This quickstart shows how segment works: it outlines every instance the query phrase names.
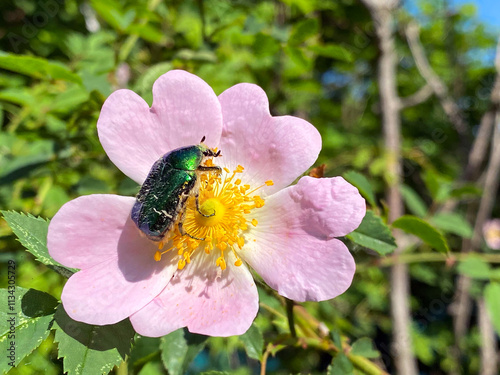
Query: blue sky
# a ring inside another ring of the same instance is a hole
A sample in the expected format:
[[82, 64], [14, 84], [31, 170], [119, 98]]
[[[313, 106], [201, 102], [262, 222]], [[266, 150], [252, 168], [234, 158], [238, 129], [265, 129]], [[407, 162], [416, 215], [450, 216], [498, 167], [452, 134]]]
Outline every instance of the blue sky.
[[[475, 4], [477, 11], [477, 15], [479, 19], [487, 24], [491, 27], [491, 30], [500, 32], [500, 0], [449, 0], [449, 2], [453, 7], [453, 5], [460, 6], [464, 4]], [[417, 9], [416, 5], [421, 0], [404, 0], [405, 7], [410, 10], [413, 14]]]
[[479, 18], [493, 27], [493, 29], [500, 31], [500, 0], [452, 0], [449, 3], [458, 5], [466, 3], [473, 3], [477, 6], [478, 14]]

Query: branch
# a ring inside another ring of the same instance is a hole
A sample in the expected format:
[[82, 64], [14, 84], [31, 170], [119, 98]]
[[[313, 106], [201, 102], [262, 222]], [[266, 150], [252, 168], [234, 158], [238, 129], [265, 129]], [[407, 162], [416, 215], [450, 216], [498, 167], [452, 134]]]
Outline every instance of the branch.
[[[492, 132], [497, 114], [500, 110], [500, 37], [497, 46], [496, 56], [495, 60], [496, 74], [495, 82], [490, 95], [490, 108], [484, 114], [481, 119], [478, 132], [469, 155], [467, 166], [464, 171], [464, 175], [463, 179], [467, 181], [475, 181], [479, 175], [481, 170], [481, 166], [488, 151]], [[472, 306], [472, 300], [469, 294], [471, 283], [471, 279], [461, 274], [458, 278], [455, 296], [455, 301], [452, 307], [454, 317], [455, 351], [457, 360], [460, 355], [460, 347], [462, 339], [466, 333], [470, 318]], [[487, 210], [490, 205], [494, 204], [482, 199], [481, 202], [481, 208], [477, 215], [474, 230], [474, 235], [472, 240], [464, 239], [462, 243], [462, 247], [461, 251], [464, 253], [477, 250], [480, 244], [481, 236], [481, 228], [484, 223], [491, 214], [491, 210]], [[494, 170], [496, 167], [491, 165], [491, 161], [496, 157], [492, 155], [486, 174], [486, 179], [485, 186], [488, 186], [488, 191], [483, 191], [483, 199], [487, 193], [490, 194], [492, 189], [491, 185], [494, 180]], [[472, 216], [476, 214], [477, 208], [474, 203], [470, 203], [468, 209], [468, 217]], [[447, 208], [452, 211], [458, 203], [457, 201], [451, 201]], [[482, 352], [481, 355], [483, 361], [489, 356]], [[495, 147], [494, 143], [491, 147]]]
[[480, 375], [493, 375], [498, 374], [497, 368], [496, 339], [494, 331], [490, 317], [486, 307], [486, 305], [484, 297], [480, 297], [477, 302], [478, 306], [478, 323], [481, 336], [481, 364]]
[[[393, 0], [361, 0], [371, 13], [378, 42], [380, 53], [378, 64], [378, 82], [381, 107], [384, 139], [387, 159], [387, 190], [386, 194], [389, 211], [389, 223], [402, 216], [404, 210], [400, 189], [402, 179], [400, 101], [397, 92], [396, 75], [397, 58], [393, 31], [394, 13], [400, 2]], [[393, 340], [392, 345], [394, 362], [398, 373], [406, 375], [418, 375], [417, 364], [412, 348], [412, 343], [410, 331], [411, 321], [409, 302], [410, 286], [407, 264], [397, 263], [391, 268], [391, 313], [393, 321]], [[394, 235], [399, 246], [394, 253], [399, 254], [404, 250], [401, 232], [395, 230]]]
[[474, 180], [478, 173], [486, 155], [488, 148], [488, 146], [493, 128], [497, 111], [500, 110], [500, 36], [497, 43], [497, 48], [495, 62], [495, 67], [497, 72], [494, 84], [490, 96], [490, 107], [484, 114], [481, 119], [477, 136], [474, 141], [471, 152], [470, 152], [467, 166], [465, 172], [465, 179], [469, 181]]
[[421, 88], [413, 94], [403, 98], [400, 98], [399, 105], [399, 109], [403, 109], [417, 105], [427, 100], [434, 92], [432, 88], [429, 84], [427, 84]]
[[417, 68], [422, 76], [431, 87], [433, 91], [439, 99], [444, 110], [459, 135], [463, 137], [467, 135], [467, 125], [463, 118], [463, 115], [460, 109], [451, 98], [445, 85], [436, 73], [434, 72], [429, 63], [422, 45], [419, 38], [419, 26], [413, 21], [406, 26], [405, 31], [407, 41], [415, 61]]

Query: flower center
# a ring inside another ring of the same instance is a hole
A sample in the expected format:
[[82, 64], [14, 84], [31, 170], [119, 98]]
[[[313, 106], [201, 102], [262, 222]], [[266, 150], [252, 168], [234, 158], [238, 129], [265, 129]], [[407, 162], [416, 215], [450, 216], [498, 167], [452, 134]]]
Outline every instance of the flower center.
[[[238, 166], [232, 173], [224, 167], [224, 179], [215, 172], [202, 173], [199, 177], [199, 211], [196, 207], [196, 198], [192, 195], [187, 202], [184, 217], [181, 217], [183, 230], [187, 235], [180, 234], [179, 225], [175, 225], [170, 234], [166, 236], [164, 241], [159, 243], [159, 251], [168, 243], [168, 248], [162, 252], [158, 251], [155, 254], [155, 260], [159, 261], [164, 253], [171, 251], [175, 249], [179, 255], [178, 268], [182, 269], [190, 262], [193, 256], [201, 256], [216, 251], [220, 253], [215, 264], [223, 270], [226, 268], [226, 254], [231, 250], [237, 259], [234, 265], [239, 266], [243, 263], [237, 254], [237, 249], [241, 249], [245, 244], [244, 233], [250, 225], [257, 226], [259, 222], [251, 216], [253, 210], [264, 206], [264, 200], [259, 196], [254, 194], [260, 187], [273, 185], [272, 180], [267, 181], [262, 186], [252, 189], [250, 185], [243, 185], [241, 179], [235, 176], [243, 173], [244, 167]], [[208, 160], [207, 165], [211, 164], [211, 160]]]

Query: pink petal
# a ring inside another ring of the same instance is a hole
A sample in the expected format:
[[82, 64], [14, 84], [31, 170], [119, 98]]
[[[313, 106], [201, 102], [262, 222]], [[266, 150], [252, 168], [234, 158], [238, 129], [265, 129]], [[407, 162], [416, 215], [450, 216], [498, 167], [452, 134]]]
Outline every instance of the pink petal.
[[288, 188], [268, 198], [258, 217], [258, 225], [249, 235], [245, 244], [240, 252], [241, 257], [262, 276], [266, 283], [288, 298], [298, 301], [319, 301], [333, 298], [344, 292], [350, 286], [355, 270], [355, 263], [346, 246], [340, 241], [332, 237], [347, 234], [359, 225], [365, 213], [365, 202], [356, 189], [340, 177], [324, 179], [304, 177], [294, 186]]
[[48, 252], [55, 260], [68, 267], [83, 269], [91, 267], [117, 256], [117, 245], [125, 224], [129, 218], [135, 199], [131, 197], [125, 197], [114, 195], [101, 195], [82, 196], [67, 203], [61, 208], [50, 222], [47, 239]]
[[[149, 240], [141, 234], [130, 218], [126, 223], [120, 236], [115, 245], [117, 252], [115, 257], [91, 267], [78, 272], [69, 278], [65, 286], [61, 297], [63, 305], [68, 315], [75, 320], [97, 325], [112, 324], [122, 320], [139, 310], [155, 298], [164, 288], [168, 283], [177, 267], [174, 257], [163, 257], [161, 262], [154, 261], [154, 255], [157, 250], [157, 244]], [[97, 241], [95, 247], [99, 249]]]
[[176, 274], [164, 291], [148, 305], [130, 317], [131, 322], [136, 332], [144, 336], [157, 337], [167, 334], [179, 328], [187, 326], [190, 332], [214, 336], [229, 336], [242, 334], [249, 328], [258, 311], [258, 298], [257, 289], [250, 273], [244, 265], [238, 267], [234, 266], [235, 257], [230, 253], [226, 256], [227, 268], [223, 271], [214, 265], [217, 256], [213, 253], [209, 257], [201, 251], [192, 262]]
[[103, 105], [97, 126], [100, 141], [107, 154], [114, 164], [127, 175], [138, 183], [142, 184], [154, 162], [166, 153], [172, 149], [188, 145], [198, 144], [204, 135], [207, 139], [205, 143], [212, 147], [217, 145], [221, 134], [222, 124], [220, 105], [214, 92], [203, 80], [189, 73], [182, 71], [170, 71], [159, 78], [153, 85], [153, 104], [151, 109], [144, 100], [130, 90], [119, 90], [110, 95]]
[[316, 128], [306, 121], [296, 117], [290, 116], [271, 117], [269, 110], [269, 105], [265, 92], [258, 86], [251, 84], [238, 84], [223, 92], [218, 98], [221, 103], [224, 122], [223, 131], [220, 146], [224, 159], [225, 166], [232, 170], [239, 164], [246, 168], [243, 177], [246, 183], [259, 185], [270, 179], [274, 180], [274, 186], [264, 188], [266, 193], [270, 194], [286, 187], [311, 166], [317, 158], [321, 147], [321, 137]]
[[167, 138], [173, 148], [196, 144], [200, 144], [201, 137], [206, 136], [205, 144], [211, 147], [218, 146], [222, 130], [222, 115], [219, 101], [213, 90], [207, 83], [197, 76], [182, 70], [174, 70], [168, 72], [157, 79], [153, 86], [153, 103], [151, 111], [156, 113], [161, 123], [168, 127]]

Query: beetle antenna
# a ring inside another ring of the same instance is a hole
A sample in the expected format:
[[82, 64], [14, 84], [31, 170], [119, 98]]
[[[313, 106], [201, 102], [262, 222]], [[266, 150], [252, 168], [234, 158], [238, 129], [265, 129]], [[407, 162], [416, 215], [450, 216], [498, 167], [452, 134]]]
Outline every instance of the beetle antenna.
[[213, 156], [216, 157], [220, 156], [221, 152], [221, 150], [218, 150], [216, 154]]
[[200, 142], [201, 143], [203, 143], [205, 141], [206, 137], [207, 136], [203, 136]]

